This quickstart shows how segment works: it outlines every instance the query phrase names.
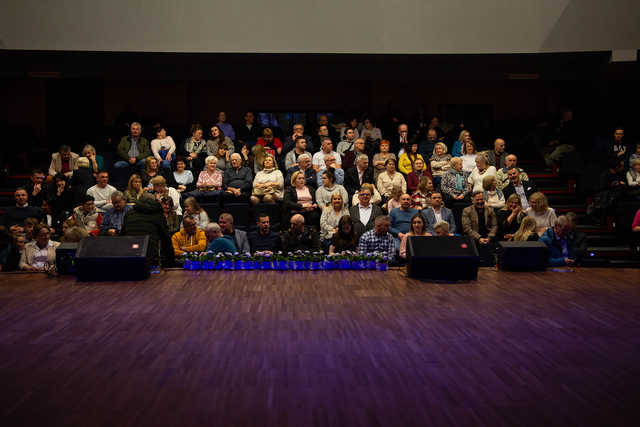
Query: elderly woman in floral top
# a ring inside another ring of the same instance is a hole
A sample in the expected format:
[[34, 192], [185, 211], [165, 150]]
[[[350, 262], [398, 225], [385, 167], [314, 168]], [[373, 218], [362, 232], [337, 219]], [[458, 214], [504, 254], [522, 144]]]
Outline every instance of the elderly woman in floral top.
[[223, 176], [220, 170], [217, 169], [217, 165], [218, 159], [214, 156], [208, 156], [205, 160], [206, 167], [199, 175], [196, 186], [197, 190], [187, 193], [186, 196], [190, 196], [200, 200], [205, 199], [217, 198], [222, 193], [222, 180]]

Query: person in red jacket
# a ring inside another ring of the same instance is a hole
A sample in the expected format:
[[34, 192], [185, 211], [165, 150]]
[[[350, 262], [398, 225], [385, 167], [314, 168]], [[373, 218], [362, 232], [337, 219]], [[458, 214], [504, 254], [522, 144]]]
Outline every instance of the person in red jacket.
[[269, 128], [265, 128], [263, 132], [263, 137], [257, 139], [257, 144], [261, 145], [266, 148], [266, 151], [275, 156], [276, 155], [280, 156], [282, 152], [283, 146], [281, 140], [273, 135], [273, 131]]

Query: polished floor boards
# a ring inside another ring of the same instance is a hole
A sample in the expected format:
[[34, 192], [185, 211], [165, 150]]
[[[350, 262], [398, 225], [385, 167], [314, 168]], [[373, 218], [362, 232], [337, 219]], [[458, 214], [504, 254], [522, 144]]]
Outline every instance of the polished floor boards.
[[474, 425], [495, 426], [640, 425], [640, 270], [584, 269], [576, 272], [508, 273], [481, 268], [478, 282], [458, 284], [423, 283], [407, 279], [403, 271], [375, 272], [201, 272], [165, 271], [142, 283], [79, 284], [67, 278], [30, 275], [0, 275], [0, 425], [119, 426], [385, 426]]

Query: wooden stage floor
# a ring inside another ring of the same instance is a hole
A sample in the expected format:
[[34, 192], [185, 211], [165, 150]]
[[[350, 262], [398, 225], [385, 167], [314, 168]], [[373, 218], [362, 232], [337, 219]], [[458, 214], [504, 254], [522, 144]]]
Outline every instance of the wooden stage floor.
[[201, 272], [165, 271], [142, 283], [79, 284], [68, 278], [50, 278], [29, 274], [0, 275], [0, 425], [155, 426], [383, 426], [476, 425], [495, 426], [640, 425], [640, 270], [580, 269], [576, 272], [508, 273], [481, 268], [478, 283], [438, 284], [407, 280], [403, 271], [375, 272]]

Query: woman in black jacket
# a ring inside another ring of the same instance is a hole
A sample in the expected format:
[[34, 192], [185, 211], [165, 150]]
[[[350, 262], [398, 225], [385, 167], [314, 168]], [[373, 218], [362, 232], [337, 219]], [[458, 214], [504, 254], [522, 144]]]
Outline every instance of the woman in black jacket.
[[284, 193], [283, 205], [284, 213], [284, 219], [288, 223], [291, 216], [298, 213], [305, 217], [305, 224], [316, 228], [317, 229], [319, 225], [319, 213], [318, 206], [315, 199], [315, 191], [306, 185], [305, 173], [301, 171], [295, 171], [291, 178], [291, 187], [287, 187]]

